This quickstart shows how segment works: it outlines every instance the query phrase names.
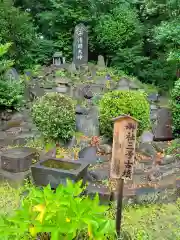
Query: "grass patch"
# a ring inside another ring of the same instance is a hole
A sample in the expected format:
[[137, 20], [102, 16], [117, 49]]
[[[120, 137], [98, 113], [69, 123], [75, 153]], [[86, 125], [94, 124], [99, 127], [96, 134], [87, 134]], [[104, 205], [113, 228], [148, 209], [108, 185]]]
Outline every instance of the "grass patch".
[[22, 192], [22, 189], [19, 188], [17, 189], [12, 188], [7, 182], [4, 182], [0, 183], [0, 215], [3, 214], [8, 214], [12, 212], [16, 209], [18, 208], [20, 201], [20, 196]]

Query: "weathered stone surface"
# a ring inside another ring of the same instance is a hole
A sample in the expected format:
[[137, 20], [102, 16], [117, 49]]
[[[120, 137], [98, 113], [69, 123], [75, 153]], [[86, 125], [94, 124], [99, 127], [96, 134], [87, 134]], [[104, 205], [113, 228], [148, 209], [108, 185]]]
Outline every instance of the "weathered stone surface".
[[96, 164], [98, 160], [97, 153], [96, 155], [97, 151], [96, 147], [86, 147], [80, 151], [79, 154], [79, 158], [82, 159], [83, 159], [83, 161], [88, 163], [91, 164]]
[[32, 133], [23, 133], [18, 135], [13, 139], [13, 143], [16, 145], [25, 145], [29, 139], [33, 139], [35, 135], [31, 132]]
[[158, 107], [155, 105], [151, 105], [150, 108], [150, 119], [151, 121], [155, 121], [157, 118], [158, 111]]
[[55, 77], [55, 79], [54, 80], [56, 84], [60, 84], [69, 85], [71, 81], [70, 79], [63, 77]]
[[120, 81], [118, 83], [117, 90], [129, 90], [129, 80], [125, 78], [124, 78], [120, 79]]
[[[41, 161], [31, 167], [32, 175], [34, 182], [37, 186], [45, 186], [49, 184], [50, 182], [51, 188], [56, 189], [59, 184], [67, 185], [66, 184], [66, 180], [69, 179], [73, 181], [74, 182], [78, 181], [82, 179], [84, 184], [86, 182], [87, 176], [87, 169], [89, 165], [85, 163], [79, 159], [79, 161], [71, 161], [53, 158], [52, 158]], [[55, 168], [50, 164], [54, 164], [58, 167], [56, 168]], [[48, 165], [47, 165], [50, 160], [49, 164], [49, 168]]]
[[165, 165], [173, 163], [177, 162], [176, 161], [175, 157], [170, 155], [166, 155], [162, 160], [160, 165]]
[[93, 108], [89, 109], [88, 114], [76, 114], [76, 129], [77, 131], [82, 133], [86, 136], [99, 136], [99, 126], [98, 109], [95, 107], [91, 107]]
[[1, 166], [3, 170], [16, 173], [19, 172], [23, 172], [28, 171], [32, 163], [32, 160], [37, 157], [37, 150], [36, 150], [32, 148], [22, 147], [24, 148], [17, 148], [9, 149], [3, 152], [1, 156]]
[[22, 132], [22, 131], [21, 127], [13, 127], [9, 129], [6, 131], [6, 134], [9, 136], [14, 136]]
[[141, 137], [140, 142], [143, 143], [152, 142], [153, 140], [153, 135], [150, 131], [147, 131], [143, 132], [143, 133]]
[[96, 84], [106, 84], [107, 80], [104, 76], [96, 76], [95, 79]]
[[30, 93], [32, 97], [30, 98], [34, 99], [38, 97], [42, 97], [45, 93], [44, 89], [40, 88], [40, 86], [36, 83], [35, 85], [30, 88]]
[[156, 151], [159, 152], [163, 153], [165, 150], [166, 149], [169, 147], [168, 142], [153, 142], [153, 145]]
[[98, 59], [97, 65], [99, 69], [105, 69], [106, 67], [104, 58], [101, 54], [100, 56], [99, 54]]
[[87, 115], [88, 113], [88, 109], [85, 107], [83, 107], [79, 105], [77, 105], [76, 108], [76, 113], [78, 114], [82, 114]]
[[99, 194], [100, 202], [102, 204], [106, 204], [110, 203], [110, 198], [111, 194], [108, 188], [103, 186], [97, 187], [99, 186], [95, 186], [91, 184], [89, 184], [86, 190], [87, 195], [91, 197], [92, 198], [94, 198], [97, 193]]
[[154, 136], [154, 141], [169, 141], [173, 139], [172, 128], [172, 117], [170, 109], [166, 108], [161, 108], [158, 112], [157, 121], [155, 125], [153, 130]]
[[138, 150], [141, 154], [142, 153], [146, 156], [150, 156], [151, 157], [156, 155], [156, 152], [152, 144], [150, 143], [152, 142], [146, 142], [144, 143], [140, 143]]
[[157, 93], [152, 93], [148, 95], [148, 100], [151, 102], [157, 102], [159, 99], [159, 94]]
[[112, 146], [111, 146], [108, 144], [102, 144], [104, 145], [99, 145], [98, 150], [99, 152], [107, 154], [111, 154], [112, 152]]
[[14, 173], [6, 171], [2, 169], [0, 169], [0, 181], [4, 181], [8, 182], [8, 184], [12, 187], [17, 188], [23, 185], [24, 184], [24, 180], [27, 179], [31, 178], [31, 172], [30, 170], [23, 172]]
[[4, 147], [8, 145], [12, 144], [13, 140], [9, 137], [7, 135], [5, 132], [1, 131], [0, 134], [0, 147]]
[[129, 81], [129, 88], [132, 90], [138, 90], [139, 88], [139, 86], [132, 80], [133, 81]]
[[59, 85], [59, 86], [55, 88], [55, 91], [59, 93], [67, 93], [69, 90], [67, 86], [65, 85]]
[[90, 175], [97, 181], [101, 181], [106, 180], [109, 178], [109, 170], [107, 169], [94, 169], [96, 170], [89, 171]]

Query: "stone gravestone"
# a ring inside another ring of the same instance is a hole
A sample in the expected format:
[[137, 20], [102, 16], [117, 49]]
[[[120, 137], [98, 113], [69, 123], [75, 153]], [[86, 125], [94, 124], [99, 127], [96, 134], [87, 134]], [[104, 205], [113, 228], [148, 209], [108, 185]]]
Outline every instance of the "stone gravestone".
[[9, 80], [19, 80], [19, 76], [15, 68], [12, 68], [8, 70], [5, 74], [5, 78]]
[[84, 24], [80, 23], [82, 24], [78, 24], [75, 28], [74, 38], [73, 49], [73, 63], [74, 63], [76, 67], [80, 67], [82, 65], [86, 65], [88, 62], [88, 31]]
[[96, 107], [93, 107], [87, 111], [81, 112], [83, 113], [77, 112], [76, 113], [76, 130], [79, 132], [83, 133], [83, 135], [88, 136], [99, 136], [99, 124], [98, 111]]
[[173, 139], [172, 128], [172, 117], [170, 109], [166, 108], [162, 108], [158, 110], [157, 116], [157, 120], [153, 129], [154, 137], [154, 141], [169, 141]]
[[99, 69], [105, 69], [106, 67], [104, 58], [101, 54], [100, 56], [99, 54], [98, 59], [97, 65]]

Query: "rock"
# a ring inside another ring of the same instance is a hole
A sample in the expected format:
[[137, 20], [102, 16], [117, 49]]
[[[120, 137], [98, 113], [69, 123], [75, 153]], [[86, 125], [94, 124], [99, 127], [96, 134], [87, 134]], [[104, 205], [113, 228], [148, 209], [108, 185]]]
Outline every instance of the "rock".
[[55, 80], [54, 80], [56, 84], [58, 84], [69, 85], [71, 81], [67, 78], [63, 77], [55, 77]]
[[158, 102], [159, 98], [159, 94], [157, 93], [152, 93], [148, 95], [148, 100], [151, 102]]
[[15, 68], [12, 68], [8, 70], [5, 74], [5, 79], [10, 80], [19, 81], [20, 78]]
[[151, 187], [147, 187], [145, 188], [139, 188], [135, 190], [136, 198], [135, 202], [137, 203], [135, 204], [150, 203], [154, 203], [158, 201], [159, 197], [159, 190]]
[[108, 138], [104, 136], [101, 136], [100, 139], [99, 145], [108, 144], [111, 146], [112, 146], [112, 142], [110, 143]]
[[91, 99], [93, 97], [93, 93], [91, 88], [90, 85], [87, 85], [82, 88], [83, 96], [88, 99]]
[[6, 133], [1, 131], [0, 134], [0, 147], [4, 147], [12, 144], [13, 140], [9, 137], [8, 137]]
[[109, 177], [109, 170], [107, 169], [94, 169], [96, 170], [89, 171], [89, 173], [96, 181], [100, 181], [107, 180]]
[[76, 108], [76, 114], [82, 114], [87, 115], [88, 113], [88, 109], [85, 107], [83, 107], [79, 105], [77, 105]]
[[106, 84], [107, 80], [104, 76], [96, 76], [95, 79], [96, 84]]
[[74, 135], [71, 140], [67, 143], [67, 147], [70, 148], [74, 147], [77, 143], [76, 137]]
[[86, 147], [79, 152], [79, 157], [81, 160], [82, 158], [84, 162], [91, 164], [96, 164], [98, 159], [97, 154], [96, 156], [97, 151], [96, 147]]
[[141, 137], [140, 142], [143, 143], [152, 142], [153, 140], [153, 135], [150, 131], [147, 131], [143, 132], [143, 133]]
[[138, 90], [139, 88], [139, 86], [132, 80], [130, 81], [129, 82], [129, 88], [132, 90]]
[[5, 171], [2, 169], [0, 169], [0, 180], [3, 181], [7, 181], [10, 186], [15, 188], [19, 188], [19, 187], [24, 185], [24, 180], [28, 178], [31, 178], [31, 172], [30, 170], [23, 172], [14, 173], [6, 171]]
[[28, 142], [27, 141], [34, 138], [34, 134], [30, 133], [23, 133], [18, 135], [14, 138], [13, 143], [16, 145], [21, 145], [19, 146], [24, 145]]
[[99, 69], [105, 69], [106, 67], [104, 58], [101, 54], [100, 56], [99, 54], [98, 59], [97, 65]]
[[22, 122], [25, 120], [25, 116], [23, 116], [23, 114], [18, 112], [14, 114], [13, 113], [11, 120], [14, 120]]
[[158, 112], [157, 121], [155, 125], [153, 130], [154, 136], [154, 141], [169, 141], [175, 139], [173, 138], [172, 127], [172, 115], [170, 109], [166, 108], [161, 108]]
[[163, 153], [165, 150], [166, 149], [169, 147], [168, 142], [153, 142], [153, 145], [157, 152], [159, 152]]
[[67, 93], [69, 89], [68, 88], [66, 85], [59, 85], [59, 86], [55, 88], [55, 91], [59, 93]]
[[162, 160], [160, 165], [165, 165], [170, 164], [176, 162], [176, 161], [175, 157], [170, 155], [166, 155]]
[[111, 146], [107, 144], [102, 144], [104, 145], [99, 145], [98, 150], [99, 152], [107, 154], [111, 154], [112, 152], [112, 146]]
[[118, 83], [117, 90], [129, 90], [129, 80], [125, 78], [124, 78], [120, 79], [120, 81]]
[[22, 131], [21, 127], [14, 127], [9, 129], [6, 131], [6, 132], [8, 136], [10, 135], [15, 136], [13, 135], [17, 135], [22, 132]]
[[30, 90], [31, 100], [35, 99], [35, 98], [44, 96], [45, 92], [44, 89], [40, 88], [40, 86], [36, 83], [34, 86], [30, 87]]
[[139, 146], [138, 151], [146, 156], [154, 157], [156, 154], [156, 152], [152, 144], [148, 142], [144, 142], [146, 143], [140, 143]]
[[98, 109], [95, 107], [91, 107], [93, 108], [89, 109], [88, 114], [76, 114], [76, 131], [83, 133], [83, 135], [88, 136], [99, 136], [99, 126]]
[[33, 159], [36, 158], [37, 154], [37, 150], [32, 148], [22, 147], [24, 148], [15, 148], [9, 149], [3, 152], [1, 156], [1, 166], [3, 170], [16, 173], [19, 172], [24, 172], [29, 170]]
[[94, 198], [97, 193], [98, 193], [100, 199], [100, 203], [103, 204], [109, 204], [110, 202], [110, 198], [111, 194], [108, 188], [103, 186], [98, 186], [90, 184], [89, 184], [86, 190], [86, 194], [92, 198]]
[[156, 105], [150, 105], [150, 120], [157, 120], [158, 108]]

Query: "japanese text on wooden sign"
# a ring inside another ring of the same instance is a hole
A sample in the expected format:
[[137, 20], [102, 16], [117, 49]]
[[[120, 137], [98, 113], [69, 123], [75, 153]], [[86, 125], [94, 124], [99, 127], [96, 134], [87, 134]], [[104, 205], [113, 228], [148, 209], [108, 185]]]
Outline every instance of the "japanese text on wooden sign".
[[128, 116], [124, 116], [117, 119], [115, 121], [114, 126], [113, 147], [112, 153], [111, 168], [111, 177], [117, 179], [132, 179], [133, 169], [135, 150], [136, 139], [137, 123], [134, 119]]

